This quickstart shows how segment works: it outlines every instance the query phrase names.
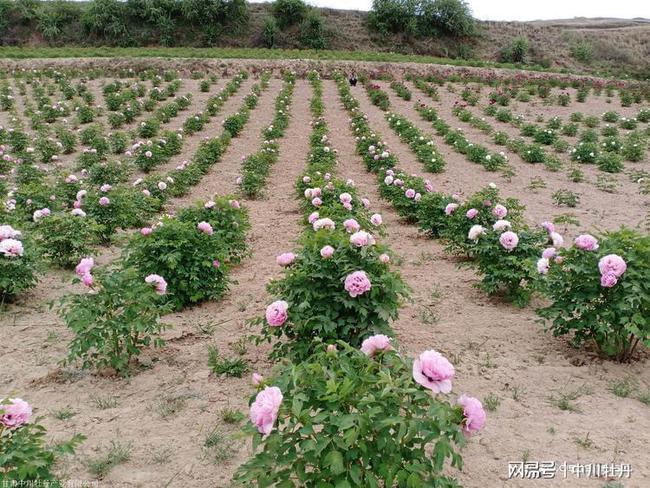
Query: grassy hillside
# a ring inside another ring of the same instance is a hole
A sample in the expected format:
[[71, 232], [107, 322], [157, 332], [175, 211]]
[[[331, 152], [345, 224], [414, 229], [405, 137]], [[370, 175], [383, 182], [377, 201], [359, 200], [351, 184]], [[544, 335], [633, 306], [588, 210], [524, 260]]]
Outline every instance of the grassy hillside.
[[[526, 22], [478, 22], [478, 35], [471, 39], [456, 39], [445, 37], [425, 39], [410, 38], [402, 35], [379, 36], [368, 29], [368, 13], [348, 10], [318, 9], [324, 18], [327, 32], [327, 48], [332, 50], [384, 52], [425, 55], [446, 58], [457, 58], [498, 61], [500, 51], [518, 37], [527, 38], [529, 47], [527, 63], [555, 69], [563, 68], [574, 71], [596, 74], [630, 75], [650, 79], [650, 21], [645, 19], [622, 20], [618, 19], [591, 19], [581, 18], [562, 20]], [[247, 48], [264, 46], [262, 34], [265, 18], [271, 15], [271, 4], [248, 4], [248, 23], [239, 29], [225, 29], [207, 41], [193, 28], [177, 28], [167, 39], [167, 45], [201, 47], [210, 46]], [[6, 23], [5, 33], [0, 37], [0, 45], [37, 47], [52, 46], [96, 46], [104, 43], [85, 34], [79, 19], [67, 22], [62, 26], [58, 35], [44, 37], [39, 20], [12, 19], [10, 14], [0, 24]], [[129, 45], [149, 47], [160, 45], [162, 35], [154, 29], [135, 25], [129, 27], [131, 38]], [[279, 48], [292, 49], [301, 48], [299, 27], [295, 26], [279, 32], [274, 45]], [[81, 8], [88, 7], [81, 1]]]

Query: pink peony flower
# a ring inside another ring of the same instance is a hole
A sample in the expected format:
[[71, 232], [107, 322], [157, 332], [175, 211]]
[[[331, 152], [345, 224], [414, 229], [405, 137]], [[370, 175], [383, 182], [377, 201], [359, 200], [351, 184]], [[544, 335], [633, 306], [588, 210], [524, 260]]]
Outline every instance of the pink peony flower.
[[416, 382], [429, 389], [434, 393], [449, 393], [452, 388], [452, 382], [455, 372], [453, 365], [443, 356], [435, 350], [427, 350], [420, 354], [419, 358], [414, 361], [413, 366], [413, 377]]
[[360, 227], [359, 223], [354, 219], [351, 218], [344, 221], [343, 224], [347, 232], [352, 233], [359, 231]]
[[347, 210], [350, 211], [352, 210], [352, 204], [350, 202], [346, 202], [341, 205]]
[[371, 216], [370, 221], [374, 226], [378, 226], [382, 225], [383, 221], [382, 216], [379, 214], [376, 213]]
[[445, 214], [449, 216], [450, 215], [460, 206], [456, 203], [449, 203], [445, 208]]
[[263, 376], [257, 373], [253, 373], [252, 376], [252, 383], [254, 386], [258, 386], [262, 383], [264, 379]]
[[280, 406], [283, 400], [283, 396], [280, 389], [275, 386], [265, 388], [258, 393], [255, 400], [250, 408], [250, 421], [257, 427], [258, 431], [264, 435], [270, 434], [277, 419]]
[[216, 202], [209, 200], [204, 204], [204, 208], [206, 209], [210, 209], [213, 208], [216, 204]]
[[14, 229], [9, 225], [0, 225], [0, 241], [1, 241], [5, 239], [19, 239], [21, 236], [21, 232]]
[[381, 254], [379, 257], [380, 262], [381, 262], [384, 264], [388, 264], [390, 261], [390, 256], [387, 254]]
[[296, 258], [295, 254], [291, 252], [287, 252], [280, 255], [276, 257], [276, 263], [281, 266], [285, 267], [290, 265], [294, 262]]
[[408, 199], [412, 199], [415, 197], [416, 193], [414, 189], [413, 189], [410, 188], [405, 191], [405, 195]]
[[0, 242], [0, 254], [8, 258], [16, 257], [20, 257], [24, 255], [24, 250], [22, 242], [16, 239], [5, 239]]
[[393, 350], [390, 340], [388, 336], [382, 334], [378, 334], [373, 336], [366, 338], [362, 343], [360, 350], [366, 355], [372, 357], [379, 351]]
[[214, 259], [212, 263], [212, 266], [217, 269], [220, 268], [221, 264], [219, 260], [218, 259]]
[[311, 225], [312, 224], [319, 218], [319, 213], [317, 212], [313, 212], [309, 215], [308, 220], [308, 221]]
[[486, 419], [486, 414], [480, 401], [476, 398], [465, 395], [461, 395], [458, 399], [458, 403], [462, 406], [464, 418], [461, 425], [463, 431], [467, 437], [480, 430], [484, 427]]
[[557, 254], [557, 252], [555, 248], [553, 247], [549, 247], [544, 250], [542, 254], [542, 257], [550, 260], [550, 259], [554, 258]]
[[237, 200], [229, 200], [229, 205], [232, 207], [230, 208], [239, 209], [241, 208], [240, 202]]
[[346, 276], [345, 280], [344, 285], [345, 290], [354, 298], [365, 293], [371, 289], [371, 283], [364, 271], [356, 271]]
[[104, 184], [100, 187], [100, 191], [105, 193], [106, 192], [110, 191], [112, 188], [113, 187], [109, 184]]
[[202, 221], [197, 224], [197, 228], [199, 231], [209, 235], [213, 235], [213, 231], [214, 232], [212, 227], [208, 222]]
[[109, 205], [110, 203], [110, 199], [107, 197], [101, 197], [99, 200], [99, 205], [104, 207]]
[[556, 231], [553, 223], [548, 221], [545, 221], [540, 224], [542, 228], [544, 228], [549, 234]]
[[499, 242], [506, 250], [511, 251], [517, 247], [519, 240], [518, 235], [514, 232], [510, 231], [506, 231], [500, 235]]
[[562, 246], [564, 242], [563, 238], [559, 233], [555, 232], [551, 232], [549, 235], [553, 245], [553, 247], [558, 248]]
[[539, 259], [538, 260], [536, 264], [536, 265], [538, 273], [542, 274], [544, 275], [548, 273], [550, 266], [550, 262], [548, 258], [543, 257]]
[[335, 229], [335, 225], [334, 221], [328, 218], [322, 218], [324, 219], [319, 219], [313, 222], [313, 229], [316, 231], [323, 229], [333, 230]]
[[76, 274], [80, 277], [82, 277], [86, 274], [90, 273], [95, 264], [92, 256], [87, 258], [82, 258], [78, 264], [75, 269]]
[[468, 239], [472, 240], [476, 240], [482, 235], [485, 233], [485, 229], [483, 226], [479, 225], [473, 225], [470, 229], [468, 233]]
[[384, 182], [386, 185], [390, 185], [393, 184], [394, 180], [394, 177], [390, 175], [389, 175], [384, 178]]
[[81, 281], [85, 286], [90, 287], [93, 285], [94, 281], [92, 274], [88, 273], [86, 273], [81, 277]]
[[496, 232], [502, 232], [511, 228], [511, 223], [507, 220], [501, 220], [501, 219], [496, 221], [493, 225], [493, 230]]
[[312, 205], [316, 207], [320, 207], [323, 203], [321, 199], [322, 198], [316, 197], [311, 200]]
[[350, 236], [350, 243], [357, 247], [363, 247], [374, 244], [374, 239], [371, 234], [364, 231], [358, 231]]
[[352, 197], [349, 193], [345, 192], [346, 193], [342, 193], [339, 197], [339, 199], [342, 204], [349, 203], [352, 201]]
[[0, 404], [0, 424], [3, 424], [7, 429], [17, 428], [29, 422], [32, 415], [32, 409], [30, 405], [22, 399], [16, 398], [9, 399], [9, 404]]
[[267, 307], [265, 315], [268, 324], [273, 327], [278, 327], [283, 325], [286, 321], [288, 317], [288, 302], [281, 300], [279, 300], [274, 302]]
[[477, 209], [473, 208], [470, 208], [466, 213], [466, 217], [469, 219], [473, 219], [477, 216], [479, 212]]
[[627, 267], [626, 262], [619, 256], [615, 254], [610, 254], [600, 259], [598, 265], [601, 275], [612, 274], [617, 278], [621, 276], [626, 271]]
[[142, 227], [140, 231], [141, 235], [146, 236], [150, 235], [153, 231], [154, 230], [150, 227]]
[[364, 197], [364, 198], [361, 199], [362, 204], [364, 208], [369, 208], [370, 206], [370, 201], [369, 199]]
[[496, 204], [492, 212], [498, 219], [502, 219], [506, 217], [508, 211], [506, 207], [500, 204]]
[[321, 258], [328, 259], [333, 255], [334, 251], [335, 251], [333, 247], [329, 245], [325, 245], [320, 251]]
[[606, 273], [601, 275], [601, 281], [600, 279], [601, 286], [608, 288], [610, 288], [616, 285], [618, 281], [618, 279], [616, 275], [612, 273]]
[[156, 274], [150, 274], [145, 278], [145, 282], [150, 284], [154, 284], [155, 290], [157, 294], [162, 295], [166, 295], [167, 283], [164, 278]]
[[592, 236], [588, 234], [583, 234], [576, 237], [574, 242], [575, 246], [579, 249], [587, 251], [592, 251], [597, 250], [599, 246], [597, 239]]

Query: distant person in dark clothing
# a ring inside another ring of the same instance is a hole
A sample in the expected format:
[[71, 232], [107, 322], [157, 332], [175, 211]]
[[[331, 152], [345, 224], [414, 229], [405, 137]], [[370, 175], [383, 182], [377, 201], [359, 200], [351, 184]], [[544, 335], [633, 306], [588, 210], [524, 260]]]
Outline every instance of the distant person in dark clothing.
[[349, 82], [351, 86], [356, 86], [357, 82], [357, 77], [355, 73], [354, 72], [350, 75]]

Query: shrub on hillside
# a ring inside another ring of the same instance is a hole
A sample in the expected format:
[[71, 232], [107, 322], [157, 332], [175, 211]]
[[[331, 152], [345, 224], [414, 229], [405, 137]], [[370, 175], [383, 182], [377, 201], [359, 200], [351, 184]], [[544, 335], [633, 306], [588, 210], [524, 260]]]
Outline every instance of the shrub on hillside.
[[271, 16], [264, 17], [264, 20], [262, 30], [262, 39], [264, 46], [268, 48], [272, 48], [275, 46], [279, 32], [278, 24], [275, 18]]
[[500, 53], [500, 61], [508, 63], [524, 63], [527, 61], [529, 48], [528, 39], [522, 36], [512, 39], [511, 43], [503, 48]]
[[311, 10], [300, 25], [300, 42], [302, 47], [310, 49], [325, 49], [327, 46], [327, 32], [324, 18], [317, 10]]
[[420, 35], [432, 37], [441, 34], [453, 37], [465, 37], [473, 35], [475, 31], [475, 24], [469, 6], [465, 0], [420, 0], [417, 9], [418, 14], [417, 18], [418, 30]]
[[281, 30], [294, 25], [298, 25], [306, 18], [309, 8], [303, 0], [275, 0], [272, 7], [273, 13]]

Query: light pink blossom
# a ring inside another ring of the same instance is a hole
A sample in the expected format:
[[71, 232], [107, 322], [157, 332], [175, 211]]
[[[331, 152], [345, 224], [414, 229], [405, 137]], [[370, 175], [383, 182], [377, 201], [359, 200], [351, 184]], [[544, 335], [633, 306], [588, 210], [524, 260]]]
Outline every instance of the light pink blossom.
[[328, 259], [333, 255], [335, 250], [332, 246], [328, 245], [325, 245], [320, 251], [321, 258]]
[[449, 203], [445, 208], [445, 213], [446, 215], [450, 215], [460, 206], [456, 203]]
[[384, 253], [379, 256], [379, 260], [384, 264], [388, 264], [390, 261], [390, 257], [389, 255]]
[[600, 259], [598, 265], [601, 275], [612, 274], [617, 278], [623, 275], [627, 269], [627, 265], [623, 258], [615, 254], [610, 254]]
[[28, 422], [32, 415], [32, 407], [26, 402], [19, 398], [10, 398], [8, 404], [0, 404], [0, 424], [3, 424], [8, 429], [20, 427]]
[[391, 344], [390, 339], [388, 336], [382, 334], [378, 334], [367, 338], [363, 341], [360, 350], [365, 354], [371, 357], [375, 355], [378, 351], [383, 351], [392, 350], [393, 348]]
[[3, 239], [5, 240], [0, 241], [0, 254], [8, 258], [19, 257], [23, 256], [24, 250], [22, 242], [16, 239]]
[[344, 287], [351, 297], [354, 298], [367, 292], [371, 289], [371, 283], [369, 279], [364, 271], [356, 271], [351, 273], [345, 278]]
[[153, 231], [154, 230], [150, 227], [142, 227], [140, 231], [141, 235], [146, 236], [150, 235]]
[[458, 403], [462, 406], [464, 419], [461, 424], [461, 427], [465, 435], [469, 436], [479, 431], [484, 427], [486, 420], [486, 414], [480, 401], [476, 398], [465, 395], [461, 395], [458, 399]]
[[350, 243], [357, 247], [363, 247], [374, 244], [374, 239], [371, 234], [364, 231], [358, 231], [350, 236]]
[[429, 389], [434, 393], [449, 393], [452, 388], [452, 382], [455, 372], [453, 365], [443, 356], [438, 352], [434, 350], [427, 350], [420, 354], [419, 358], [414, 361], [413, 366], [413, 377], [416, 382]]
[[553, 247], [549, 247], [544, 250], [542, 254], [542, 257], [549, 260], [553, 258], [557, 255], [557, 250]]
[[382, 225], [383, 221], [383, 219], [381, 215], [377, 213], [375, 213], [370, 217], [370, 221], [374, 226], [378, 226]]
[[415, 197], [416, 193], [414, 189], [409, 188], [409, 189], [406, 190], [405, 193], [406, 198], [411, 199], [412, 199]]
[[78, 264], [75, 269], [76, 274], [80, 277], [86, 274], [90, 273], [95, 264], [93, 257], [89, 257], [85, 258], [82, 258]]
[[559, 233], [555, 232], [550, 232], [549, 236], [553, 245], [553, 247], [558, 248], [562, 246], [564, 242], [563, 238]]
[[107, 197], [101, 197], [99, 200], [99, 205], [105, 207], [109, 205], [110, 203], [110, 199]]
[[352, 233], [356, 232], [360, 230], [360, 226], [358, 222], [354, 219], [350, 218], [352, 219], [347, 219], [343, 222], [344, 228], [345, 228], [347, 232]]
[[265, 315], [268, 325], [272, 327], [277, 327], [281, 326], [285, 323], [288, 318], [288, 302], [281, 300], [279, 300], [272, 303], [267, 307]]
[[167, 283], [164, 278], [156, 274], [150, 274], [145, 278], [145, 282], [149, 284], [154, 284], [155, 290], [157, 294], [162, 295], [166, 295]]
[[334, 230], [335, 228], [335, 224], [333, 220], [328, 218], [324, 218], [320, 219], [317, 219], [317, 220], [313, 222], [313, 229], [316, 231], [323, 229]]
[[596, 250], [600, 247], [596, 238], [589, 234], [583, 234], [576, 237], [574, 242], [576, 247], [579, 249], [587, 251], [592, 251]]
[[296, 255], [292, 252], [286, 252], [288, 253], [283, 253], [277, 256], [276, 259], [276, 263], [281, 266], [285, 267], [290, 265], [295, 261], [296, 257]]
[[257, 428], [259, 432], [266, 436], [270, 434], [277, 419], [279, 410], [283, 399], [283, 396], [280, 389], [276, 386], [267, 387], [258, 393], [255, 400], [250, 408], [250, 420]]
[[536, 264], [537, 270], [539, 274], [543, 274], [544, 275], [548, 273], [550, 266], [550, 262], [548, 258], [540, 257], [542, 258], [539, 258]]
[[473, 225], [470, 229], [468, 233], [468, 239], [472, 240], [476, 240], [482, 235], [485, 233], [485, 229], [483, 226], [479, 225]]
[[506, 231], [500, 235], [499, 240], [500, 243], [505, 250], [511, 251], [517, 247], [519, 240], [518, 235], [514, 232], [510, 231]]
[[258, 386], [262, 383], [264, 379], [263, 376], [257, 373], [253, 373], [252, 376], [252, 383], [254, 386]]
[[469, 219], [473, 219], [477, 216], [479, 212], [477, 209], [473, 208], [470, 208], [466, 213], [466, 217]]
[[500, 204], [496, 204], [492, 212], [498, 219], [502, 219], [506, 217], [508, 211], [506, 207]]

